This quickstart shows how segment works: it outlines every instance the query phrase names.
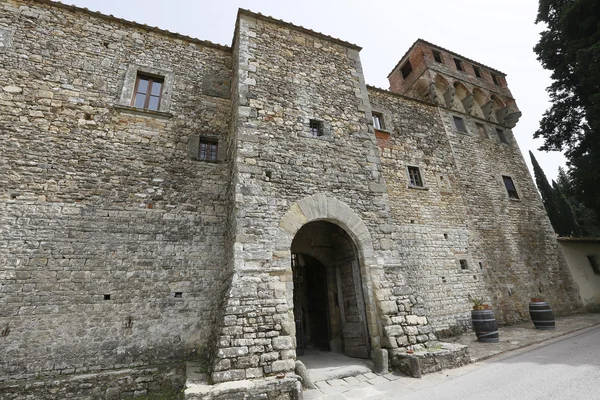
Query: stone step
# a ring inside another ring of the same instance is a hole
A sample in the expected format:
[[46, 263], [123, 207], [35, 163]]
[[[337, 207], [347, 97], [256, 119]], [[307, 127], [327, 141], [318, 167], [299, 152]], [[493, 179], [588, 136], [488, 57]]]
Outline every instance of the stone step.
[[299, 398], [302, 389], [300, 384], [299, 377], [291, 373], [286, 374], [283, 378], [273, 377], [269, 377], [249, 380], [249, 379], [225, 382], [212, 385], [208, 383], [208, 377], [199, 363], [193, 362], [186, 362], [186, 383], [184, 393], [185, 400], [208, 400], [230, 398], [239, 398], [246, 396], [254, 398], [262, 395], [266, 393], [275, 397], [280, 396], [287, 398]]
[[315, 383], [323, 381], [328, 381], [336, 379], [342, 379], [350, 377], [372, 373], [372, 367], [364, 365], [353, 365], [349, 366], [342, 367], [325, 370], [309, 370], [309, 374]]
[[372, 373], [374, 365], [372, 361], [358, 358], [352, 358], [339, 353], [329, 352], [321, 352], [317, 351], [298, 357], [298, 361], [303, 363], [310, 380], [314, 383], [323, 381], [327, 381], [335, 379], [341, 379], [365, 374]]

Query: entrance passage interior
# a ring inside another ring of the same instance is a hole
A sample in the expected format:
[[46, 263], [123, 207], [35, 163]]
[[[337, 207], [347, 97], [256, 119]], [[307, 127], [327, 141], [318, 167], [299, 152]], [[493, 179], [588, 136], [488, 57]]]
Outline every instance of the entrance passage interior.
[[341, 353], [351, 357], [368, 358], [370, 353], [365, 307], [358, 258], [353, 241], [343, 229], [332, 223], [321, 221], [307, 223], [297, 233], [291, 245], [294, 286], [294, 315], [296, 327], [297, 353], [300, 357], [307, 351], [331, 351]]

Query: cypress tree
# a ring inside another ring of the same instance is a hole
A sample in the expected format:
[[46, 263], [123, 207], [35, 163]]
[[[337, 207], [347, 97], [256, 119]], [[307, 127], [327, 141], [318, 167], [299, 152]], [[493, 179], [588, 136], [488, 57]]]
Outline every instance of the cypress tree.
[[555, 210], [557, 220], [556, 221], [556, 225], [553, 224], [556, 232], [561, 236], [573, 236], [578, 237], [582, 236], [582, 231], [577, 221], [575, 213], [571, 204], [559, 186], [553, 181]]
[[533, 167], [536, 184], [541, 195], [543, 203], [551, 223], [555, 231], [560, 234], [557, 226], [559, 219], [555, 199], [555, 194], [544, 173], [531, 151], [529, 153]]

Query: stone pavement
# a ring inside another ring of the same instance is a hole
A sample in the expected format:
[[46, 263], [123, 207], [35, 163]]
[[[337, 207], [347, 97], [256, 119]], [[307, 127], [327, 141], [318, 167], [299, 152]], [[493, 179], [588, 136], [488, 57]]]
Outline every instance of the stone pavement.
[[[368, 373], [342, 379], [334, 379], [316, 382], [317, 389], [304, 391], [304, 400], [314, 399], [333, 400], [355, 399], [374, 400], [399, 399], [404, 394], [411, 393], [467, 373], [481, 366], [477, 364], [472, 364], [459, 368], [425, 375], [420, 380], [395, 373], [380, 375]], [[579, 314], [556, 319], [556, 330], [536, 330], [532, 323], [526, 323], [503, 327], [499, 328], [500, 343], [481, 343], [477, 341], [474, 333], [469, 333], [446, 340], [453, 342], [468, 345], [472, 361], [478, 362], [499, 354], [539, 343], [600, 324], [600, 314]]]

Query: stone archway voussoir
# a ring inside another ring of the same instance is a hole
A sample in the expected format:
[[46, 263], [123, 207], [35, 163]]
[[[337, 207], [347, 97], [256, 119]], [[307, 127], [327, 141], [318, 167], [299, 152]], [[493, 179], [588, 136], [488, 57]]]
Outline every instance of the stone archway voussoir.
[[349, 221], [355, 214], [349, 206], [342, 202], [336, 199], [329, 198], [327, 202], [327, 219], [337, 221], [347, 225], [347, 221]]
[[285, 214], [280, 223], [280, 227], [289, 234], [293, 237], [300, 228], [309, 221], [299, 205], [296, 203], [290, 207], [289, 211]]
[[275, 245], [275, 251], [289, 251], [293, 240], [294, 235], [293, 235], [286, 230], [281, 227], [277, 229]]
[[298, 204], [308, 220], [309, 221], [319, 220], [327, 218], [327, 209], [328, 199], [326, 195], [321, 193], [305, 198], [301, 200], [296, 204]]

